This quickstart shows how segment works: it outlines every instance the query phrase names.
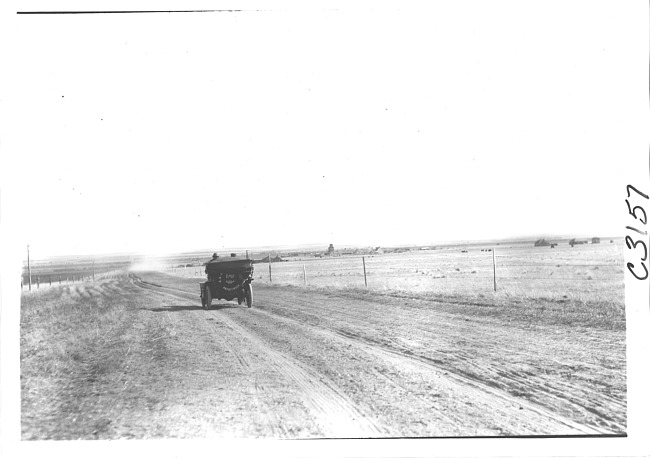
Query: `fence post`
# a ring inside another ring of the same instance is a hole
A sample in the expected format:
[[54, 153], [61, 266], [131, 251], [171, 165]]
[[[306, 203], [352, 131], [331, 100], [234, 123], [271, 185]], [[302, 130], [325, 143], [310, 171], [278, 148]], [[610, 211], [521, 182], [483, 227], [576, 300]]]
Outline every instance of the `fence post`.
[[37, 289], [40, 289], [40, 278], [41, 277], [37, 276]]
[[303, 286], [306, 286], [306, 268], [304, 262], [303, 265]]
[[271, 261], [271, 257], [269, 253], [268, 259], [269, 275], [269, 282], [272, 283], [272, 276]]
[[51, 276], [48, 276], [49, 285], [50, 287], [52, 283], [51, 280]]
[[366, 289], [368, 287], [367, 283], [366, 266], [365, 261], [365, 257], [362, 257], [363, 264], [364, 280], [365, 285]]
[[493, 273], [494, 285], [494, 289], [495, 293], [497, 291], [496, 272], [495, 254], [495, 250], [493, 247], [492, 251], [493, 255]]

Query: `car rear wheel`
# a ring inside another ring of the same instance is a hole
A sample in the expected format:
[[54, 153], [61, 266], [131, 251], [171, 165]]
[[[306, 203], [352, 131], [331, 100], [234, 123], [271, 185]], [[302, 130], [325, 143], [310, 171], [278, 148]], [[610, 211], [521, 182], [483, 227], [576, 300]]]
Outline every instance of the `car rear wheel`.
[[245, 296], [246, 304], [248, 308], [251, 308], [253, 303], [253, 295], [252, 286], [250, 283], [246, 285], [245, 290]]

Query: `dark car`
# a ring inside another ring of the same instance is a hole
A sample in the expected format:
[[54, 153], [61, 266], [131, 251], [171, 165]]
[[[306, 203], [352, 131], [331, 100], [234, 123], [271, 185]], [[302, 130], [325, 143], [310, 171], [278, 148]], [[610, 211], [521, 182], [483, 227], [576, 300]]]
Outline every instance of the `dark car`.
[[207, 274], [207, 281], [200, 283], [201, 298], [202, 306], [206, 309], [210, 309], [213, 299], [230, 301], [236, 299], [239, 305], [245, 302], [248, 308], [252, 307], [253, 301], [253, 293], [251, 283], [253, 279], [253, 265], [252, 260], [239, 258], [233, 256], [226, 258], [220, 258], [213, 255], [213, 259], [206, 263], [205, 273]]

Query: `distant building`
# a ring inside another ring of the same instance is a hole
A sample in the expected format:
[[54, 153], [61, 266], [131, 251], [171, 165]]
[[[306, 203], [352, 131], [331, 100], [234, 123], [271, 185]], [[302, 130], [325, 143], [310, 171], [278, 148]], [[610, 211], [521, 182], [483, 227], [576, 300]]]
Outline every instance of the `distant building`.
[[592, 239], [592, 244], [599, 244], [600, 242], [600, 238], [596, 237], [595, 237], [593, 238]]
[[534, 245], [536, 247], [548, 246], [551, 245], [547, 240], [542, 238], [542, 239], [537, 240]]
[[334, 252], [334, 248], [333, 244], [330, 244], [327, 250], [326, 254], [329, 255], [333, 254]]
[[265, 257], [259, 260], [256, 260], [252, 262], [259, 263], [263, 263], [261, 262], [268, 263], [272, 263], [283, 262], [285, 261], [281, 256], [277, 255], [275, 257], [271, 257], [271, 255], [270, 254]]

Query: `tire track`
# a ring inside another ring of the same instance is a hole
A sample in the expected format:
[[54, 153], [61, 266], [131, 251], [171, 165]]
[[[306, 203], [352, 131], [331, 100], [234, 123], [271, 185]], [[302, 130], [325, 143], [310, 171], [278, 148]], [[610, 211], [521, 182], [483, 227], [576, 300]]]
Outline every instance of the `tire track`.
[[274, 314], [264, 310], [256, 309], [255, 313], [260, 313], [281, 321], [290, 322], [311, 328], [315, 333], [347, 343], [352, 344], [368, 353], [399, 366], [408, 368], [418, 372], [429, 372], [434, 371], [439, 378], [438, 382], [447, 385], [447, 389], [454, 390], [446, 381], [453, 380], [458, 385], [464, 386], [463, 391], [472, 397], [490, 405], [490, 407], [505, 414], [512, 414], [513, 410], [517, 412], [517, 418], [536, 423], [560, 431], [566, 432], [567, 428], [586, 434], [602, 434], [608, 432], [597, 428], [580, 424], [556, 414], [525, 400], [516, 398], [501, 390], [491, 387], [469, 377], [453, 373], [447, 368], [435, 364], [429, 360], [413, 355], [408, 355], [396, 350], [367, 341], [361, 336], [342, 331], [334, 331], [317, 327], [311, 324]]
[[238, 348], [240, 347], [235, 345], [228, 339], [222, 337], [221, 331], [225, 325], [217, 326], [214, 322], [214, 318], [208, 318], [206, 321], [209, 326], [215, 331], [214, 334], [219, 340], [219, 344], [225, 348], [226, 348], [228, 352], [234, 355], [239, 365], [242, 369], [249, 370], [251, 369], [252, 365], [249, 357]]
[[[610, 434], [611, 430], [607, 426], [624, 430], [623, 424], [569, 398], [556, 387], [540, 384], [530, 385], [524, 377], [519, 377], [515, 374], [498, 375], [504, 382], [513, 383], [532, 395], [538, 391], [546, 396], [571, 406], [584, 412], [585, 417], [595, 417], [596, 421], [579, 423], [556, 411], [549, 410], [539, 403], [514, 395], [496, 385], [492, 386], [470, 372], [463, 371], [448, 367], [443, 362], [415, 354], [397, 342], [393, 345], [371, 339], [346, 330], [318, 326], [293, 315], [287, 316], [272, 309], [252, 308], [251, 313], [262, 314], [269, 318], [295, 326], [308, 327], [316, 334], [350, 344], [367, 353], [401, 367], [420, 373], [435, 373], [436, 382], [451, 391], [460, 392], [493, 410], [517, 419], [522, 423], [536, 424], [553, 434]], [[322, 321], [321, 316], [285, 303], [282, 309], [310, 316], [326, 326]], [[198, 296], [178, 288], [156, 285], [158, 289], [168, 290], [171, 294], [191, 298]], [[490, 368], [483, 368], [461, 354], [454, 353], [454, 357], [464, 361], [471, 367], [479, 371]], [[621, 402], [609, 397], [601, 401], [620, 407]], [[352, 314], [350, 317], [358, 320], [359, 317]], [[399, 384], [400, 380], [393, 380]], [[583, 390], [586, 395], [590, 394]]]
[[[395, 348], [383, 342], [376, 341], [351, 332], [339, 329], [328, 329], [310, 323], [293, 316], [285, 316], [268, 309], [252, 308], [251, 313], [261, 314], [271, 319], [280, 321], [294, 326], [309, 327], [311, 331], [319, 335], [353, 345], [358, 349], [400, 367], [420, 373], [436, 374], [436, 382], [450, 392], [455, 392], [475, 400], [496, 412], [518, 419], [520, 423], [536, 425], [552, 434], [607, 434], [611, 431], [592, 425], [581, 424], [528, 400], [513, 395], [500, 388], [485, 383], [471, 374], [455, 372], [441, 362], [414, 354], [397, 343]], [[194, 295], [182, 289], [158, 285], [148, 284], [159, 290], [167, 291], [171, 295], [183, 297], [195, 301], [198, 294]], [[580, 408], [588, 409], [565, 397], [558, 390], [546, 390], [545, 394]], [[227, 320], [230, 327], [241, 333], [250, 334], [223, 314], [217, 314], [221, 318]], [[295, 382], [305, 390], [313, 389], [304, 380], [306, 375], [302, 373]], [[318, 318], [317, 315], [289, 305], [289, 310]], [[291, 368], [280, 365], [278, 369], [293, 379]], [[317, 396], [312, 403], [316, 410], [326, 413], [326, 409], [320, 406]], [[513, 382], [524, 385], [529, 390], [534, 388], [511, 377], [505, 377]], [[251, 336], [259, 346], [265, 347], [262, 341]], [[272, 358], [282, 360], [281, 356], [270, 354]], [[589, 414], [599, 414], [590, 410]], [[392, 381], [399, 384], [399, 380]], [[468, 359], [468, 364], [473, 365]]]
[[[365, 416], [348, 397], [333, 384], [324, 379], [316, 372], [284, 354], [271, 348], [257, 336], [216, 310], [206, 311], [214, 320], [219, 322], [254, 345], [259, 352], [264, 355], [271, 366], [282, 375], [293, 382], [302, 394], [302, 401], [310, 410], [314, 416], [317, 423], [328, 438], [354, 438], [381, 437], [384, 432], [373, 420]], [[164, 295], [191, 301], [194, 306], [198, 296], [181, 290], [155, 285], [144, 282], [134, 275], [134, 284], [140, 287]]]
[[[317, 422], [329, 438], [348, 438], [381, 437], [381, 431], [374, 423], [359, 411], [349, 399], [334, 386], [319, 379], [319, 375], [282, 353], [267, 347], [265, 343], [242, 327], [223, 315], [219, 317], [233, 330], [253, 343], [268, 357], [271, 364], [276, 370], [295, 383], [304, 394], [303, 401], [309, 406], [316, 417]], [[218, 313], [213, 311], [213, 315]]]
[[[332, 337], [338, 336], [353, 340], [368, 352], [380, 356], [387, 353], [401, 357], [412, 362], [415, 361], [439, 372], [445, 372], [445, 377], [453, 378], [458, 382], [477, 389], [482, 389], [522, 407], [553, 419], [571, 429], [588, 434], [602, 434], [611, 433], [611, 429], [604, 429], [599, 426], [606, 426], [623, 431], [624, 425], [591, 407], [576, 401], [575, 396], [569, 397], [560, 389], [564, 387], [574, 391], [576, 388], [560, 380], [553, 381], [560, 387], [553, 387], [544, 382], [531, 384], [525, 377], [521, 377], [516, 374], [498, 374], [494, 370], [477, 364], [471, 359], [462, 355], [462, 351], [456, 352], [451, 357], [474, 369], [475, 374], [487, 371], [492, 372], [492, 378], [506, 384], [510, 383], [520, 391], [526, 392], [530, 395], [539, 392], [582, 415], [593, 418], [590, 425], [577, 423], [562, 414], [546, 409], [543, 405], [512, 395], [501, 387], [488, 384], [471, 372], [456, 370], [440, 361], [414, 354], [398, 342], [390, 339], [391, 345], [339, 329], [326, 329], [295, 317], [295, 315], [287, 316], [272, 309], [262, 310], [258, 308], [256, 312], [263, 313], [278, 319], [298, 323], [302, 326], [310, 326], [315, 332]], [[584, 395], [579, 399], [601, 399], [605, 403], [619, 410], [625, 410], [625, 403], [592, 389], [582, 387], [580, 392]], [[294, 307], [289, 304], [283, 304], [282, 310], [288, 310], [303, 315], [319, 318], [319, 315]], [[603, 408], [603, 412], [609, 412], [610, 408]], [[603, 403], [591, 401], [597, 406]], [[516, 416], [521, 417], [520, 411]]]

